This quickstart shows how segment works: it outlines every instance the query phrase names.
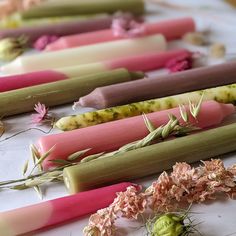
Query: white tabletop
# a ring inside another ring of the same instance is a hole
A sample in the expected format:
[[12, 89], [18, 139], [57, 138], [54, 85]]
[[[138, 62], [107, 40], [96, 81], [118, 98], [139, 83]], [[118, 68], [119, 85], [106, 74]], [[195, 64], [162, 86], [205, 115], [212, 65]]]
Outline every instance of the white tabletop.
[[[149, 13], [146, 19], [152, 21], [167, 18], [174, 18], [184, 16], [193, 16], [197, 23], [199, 28], [210, 27], [212, 31], [211, 41], [220, 42], [225, 43], [229, 52], [236, 52], [236, 10], [234, 10], [222, 1], [216, 0], [201, 0], [196, 1], [182, 0], [175, 0], [170, 2], [181, 4], [187, 4], [193, 9], [185, 10], [180, 10], [176, 11], [153, 5], [148, 5]], [[5, 142], [1, 142], [2, 139], [17, 132], [34, 126], [30, 124], [30, 114], [27, 114], [3, 120], [6, 126], [6, 134], [0, 140], [0, 181], [10, 179], [21, 177], [22, 167], [25, 161], [30, 156], [29, 145], [36, 142], [37, 139], [44, 134], [37, 131], [31, 131], [22, 134]], [[223, 236], [230, 235], [236, 232], [236, 201], [224, 199], [193, 206], [193, 211], [199, 213], [194, 215], [196, 222], [202, 222], [198, 227], [202, 235], [213, 236]], [[6, 191], [0, 192], [0, 211], [4, 211], [32, 204], [42, 202], [32, 189], [21, 191]], [[47, 236], [63, 236], [82, 235], [82, 230], [86, 225], [88, 221], [87, 217], [67, 224], [54, 227], [49, 230], [32, 233], [26, 235]], [[44, 191], [44, 201], [67, 195], [65, 187], [61, 184], [55, 184], [43, 189]], [[125, 235], [145, 235], [144, 229], [133, 231], [131, 222], [121, 221], [120, 226], [128, 233]], [[75, 113], [73, 112], [70, 105], [50, 110], [58, 117], [67, 114]], [[224, 161], [225, 165], [228, 166], [236, 162], [236, 154], [229, 154], [221, 157]], [[141, 183], [145, 186], [150, 185], [159, 175], [157, 175], [136, 182]], [[171, 43], [171, 47], [179, 45], [183, 45], [179, 42]], [[205, 48], [190, 47], [201, 51], [208, 50]], [[89, 109], [80, 109], [79, 112], [87, 111]], [[49, 128], [41, 126], [42, 129], [46, 130]]]

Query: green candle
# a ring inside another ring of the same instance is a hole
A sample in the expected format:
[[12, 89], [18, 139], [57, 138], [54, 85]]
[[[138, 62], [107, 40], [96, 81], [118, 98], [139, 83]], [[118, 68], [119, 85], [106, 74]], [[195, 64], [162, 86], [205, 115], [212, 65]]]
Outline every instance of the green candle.
[[39, 85], [11, 91], [7, 92], [0, 93], [0, 116], [6, 116], [18, 114], [34, 110], [34, 105], [39, 102], [43, 103], [47, 106], [61, 105], [67, 103], [76, 101], [82, 96], [87, 94], [97, 87], [117, 83], [129, 81], [133, 79], [138, 79], [143, 77], [143, 73], [139, 72], [130, 72], [125, 69], [119, 69], [111, 71], [104, 72], [80, 77], [56, 82]]
[[190, 163], [209, 158], [212, 158], [236, 150], [236, 123], [232, 124], [183, 137], [174, 139], [131, 151], [111, 157], [107, 157], [76, 165], [72, 167], [68, 167], [64, 169], [64, 177], [65, 183], [70, 193], [74, 193], [84, 191], [117, 182], [128, 181], [157, 173], [169, 169], [177, 162], [181, 162], [185, 161]]
[[109, 13], [113, 13], [119, 11], [127, 12], [131, 12], [135, 14], [144, 14], [144, 0], [86, 0], [88, 1], [82, 0], [57, 0], [55, 1], [49, 1], [41, 4], [37, 6], [33, 7], [26, 11], [21, 14], [23, 18], [38, 18], [43, 17], [62, 16], [81, 15], [88, 14]]

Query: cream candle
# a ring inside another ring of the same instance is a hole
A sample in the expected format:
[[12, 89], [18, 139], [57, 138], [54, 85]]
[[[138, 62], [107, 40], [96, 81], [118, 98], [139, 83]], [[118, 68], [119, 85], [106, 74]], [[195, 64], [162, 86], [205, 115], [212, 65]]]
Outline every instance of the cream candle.
[[[171, 40], [180, 38], [184, 35], [189, 32], [193, 32], [196, 30], [194, 20], [191, 18], [181, 18], [179, 19], [175, 19], [160, 21], [153, 23], [146, 23], [142, 24], [144, 31], [142, 35], [146, 35], [160, 34], [164, 35], [167, 40]], [[93, 44], [124, 39], [125, 37], [115, 35], [111, 28], [106, 30], [104, 30], [93, 32], [62, 37], [54, 43], [49, 44], [46, 48], [47, 51], [60, 50], [62, 49], [75, 47]]]
[[124, 191], [133, 184], [127, 182], [117, 184], [93, 190], [81, 193], [52, 200], [29, 206], [24, 207], [9, 211], [0, 213], [0, 234], [3, 236], [14, 236], [24, 234], [36, 230], [61, 223], [65, 223], [66, 221], [88, 215], [108, 206], [112, 203], [116, 196], [116, 193]]
[[63, 80], [45, 84], [14, 90], [6, 92], [0, 93], [0, 116], [8, 116], [22, 113], [34, 110], [34, 106], [39, 102], [43, 103], [47, 106], [51, 106], [60, 105], [75, 101], [82, 95], [88, 94], [90, 92], [95, 88], [101, 85], [105, 85], [127, 81], [135, 79], [143, 78], [143, 73], [134, 72], [130, 73], [125, 69], [118, 69], [116, 70], [110, 71], [83, 76], [67, 80]]
[[145, 72], [151, 70], [158, 69], [165, 66], [165, 65], [170, 59], [181, 56], [190, 55], [191, 53], [183, 48], [178, 50], [168, 51], [167, 52], [153, 53], [143, 54], [139, 56], [134, 56], [117, 59], [113, 59], [108, 61], [93, 63], [77, 66], [68, 67], [64, 68], [59, 68], [51, 70], [39, 71], [15, 75], [0, 77], [0, 92], [3, 92], [46, 83], [69, 79], [76, 77], [108, 71], [119, 68], [125, 68], [131, 71], [136, 71], [140, 70]]
[[64, 177], [65, 183], [71, 193], [83, 191], [116, 182], [136, 179], [147, 176], [169, 169], [177, 162], [185, 162], [190, 163], [214, 157], [236, 150], [236, 123], [217, 128], [216, 128], [168, 141], [165, 141], [160, 143], [130, 151], [111, 157], [102, 158], [70, 167], [64, 169]]
[[100, 110], [85, 113], [72, 116], [64, 117], [57, 121], [56, 124], [57, 127], [62, 130], [70, 130], [85, 127], [116, 120], [122, 119], [139, 115], [143, 113], [149, 113], [176, 107], [180, 105], [184, 105], [189, 103], [189, 100], [193, 102], [198, 102], [201, 98], [204, 93], [203, 100], [213, 100], [224, 103], [231, 103], [236, 104], [236, 84], [229, 85], [207, 89], [204, 90], [187, 93], [156, 99], [139, 102]]
[[[60, 158], [65, 159], [70, 155], [80, 150], [91, 149], [86, 155], [115, 150], [128, 143], [144, 138], [149, 133], [146, 127], [142, 116], [136, 116], [134, 117], [125, 119], [106, 123], [81, 129], [58, 134], [47, 135], [40, 138], [37, 143], [41, 154], [45, 153], [53, 147], [53, 150], [43, 163], [43, 167], [47, 169], [55, 165], [51, 160], [54, 160]], [[198, 127], [205, 128], [220, 124], [223, 119], [235, 112], [234, 106], [231, 104], [222, 104], [214, 101], [202, 102], [197, 122], [190, 114], [187, 106], [186, 109], [189, 115], [191, 124], [192, 124]], [[172, 114], [177, 117], [181, 117], [179, 108], [175, 108], [167, 110], [148, 114], [146, 115], [156, 127], [158, 127], [167, 123], [169, 119], [168, 114]]]
[[17, 73], [32, 72], [32, 71], [50, 69], [69, 66], [86, 64], [101, 61], [121, 58], [125, 56], [137, 56], [146, 53], [165, 51], [166, 47], [166, 42], [165, 38], [161, 35], [146, 36], [148, 37], [121, 40], [116, 42], [109, 42], [76, 48], [68, 49], [56, 52], [47, 52], [36, 55], [31, 55], [19, 57], [14, 61], [2, 67], [1, 70], [5, 73], [15, 73], [17, 70]]
[[209, 66], [171, 74], [165, 75], [159, 75], [155, 78], [142, 80], [135, 82], [131, 82], [97, 88], [91, 93], [83, 97], [79, 100], [80, 105], [99, 109], [135, 102], [141, 101], [149, 99], [156, 98], [178, 94], [191, 91], [225, 85], [229, 84], [236, 83], [236, 62], [230, 62], [217, 65]]

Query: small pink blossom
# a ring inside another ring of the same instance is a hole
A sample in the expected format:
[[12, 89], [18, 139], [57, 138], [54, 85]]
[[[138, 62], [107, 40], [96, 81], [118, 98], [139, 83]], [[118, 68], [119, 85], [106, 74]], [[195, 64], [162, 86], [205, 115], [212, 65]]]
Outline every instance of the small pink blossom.
[[145, 35], [145, 27], [144, 25], [137, 22], [129, 17], [117, 17], [119, 18], [115, 18], [112, 23], [112, 30], [115, 37], [119, 37], [130, 38], [134, 37], [141, 36]]
[[44, 35], [37, 39], [33, 46], [34, 46], [35, 49], [40, 50], [40, 51], [45, 49], [47, 45], [56, 41], [56, 39], [57, 41], [59, 37], [54, 35]]
[[37, 105], [36, 103], [34, 109], [37, 113], [38, 114], [33, 114], [31, 115], [32, 123], [38, 124], [42, 123], [46, 121], [46, 122], [51, 120], [51, 118], [48, 113], [49, 109], [48, 108], [47, 109], [45, 105], [40, 103], [39, 101]]
[[166, 63], [166, 68], [170, 70], [171, 73], [173, 73], [177, 72], [191, 69], [193, 65], [193, 60], [192, 55], [188, 54], [180, 56], [179, 56], [170, 60]]
[[139, 215], [145, 211], [147, 205], [147, 201], [145, 195], [141, 193], [139, 195], [137, 188], [133, 186], [129, 186], [126, 191], [118, 193], [117, 196], [112, 205], [114, 207], [114, 211], [116, 212], [120, 212], [122, 215], [122, 217], [124, 217], [128, 219], [137, 219]]

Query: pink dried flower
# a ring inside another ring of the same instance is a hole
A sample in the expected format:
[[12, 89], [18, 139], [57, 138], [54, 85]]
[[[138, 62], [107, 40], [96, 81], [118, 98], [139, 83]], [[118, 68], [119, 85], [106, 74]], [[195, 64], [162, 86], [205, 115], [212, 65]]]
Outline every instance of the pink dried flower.
[[115, 227], [114, 223], [115, 223], [116, 216], [114, 213], [114, 209], [111, 207], [109, 207], [98, 211], [94, 214], [90, 216], [89, 220], [89, 224], [86, 228], [85, 226], [83, 233], [84, 231], [85, 236], [110, 236], [115, 235]]
[[193, 64], [193, 60], [192, 55], [188, 53], [189, 54], [179, 56], [170, 60], [166, 63], [166, 68], [170, 70], [171, 73], [173, 73], [186, 70], [191, 69]]
[[51, 118], [48, 113], [49, 109], [48, 108], [47, 109], [45, 105], [40, 103], [39, 101], [37, 105], [36, 103], [34, 109], [37, 113], [38, 114], [33, 114], [31, 115], [32, 123], [38, 124], [52, 120], [51, 119]]
[[59, 37], [54, 35], [44, 35], [37, 39], [33, 46], [34, 46], [35, 49], [40, 50], [44, 50], [48, 44], [55, 42], [57, 40], [58, 40]]
[[129, 17], [117, 17], [119, 18], [115, 18], [112, 23], [112, 29], [114, 36], [119, 37], [124, 37], [130, 38], [144, 35], [146, 30], [145, 29], [144, 25], [137, 22]]
[[138, 194], [138, 191], [136, 187], [132, 186], [129, 186], [125, 192], [121, 192], [117, 194], [117, 196], [112, 205], [114, 208], [114, 212], [119, 213], [117, 212], [121, 212], [122, 216], [128, 219], [137, 219], [139, 214], [143, 213], [145, 211], [147, 204], [146, 196], [143, 194], [142, 193]]
[[173, 185], [172, 179], [170, 177], [166, 172], [163, 172], [159, 177], [157, 181], [153, 182], [151, 186], [145, 191], [145, 193], [148, 197], [150, 203], [150, 207], [155, 211], [167, 211], [171, 209], [173, 209], [173, 198], [170, 194], [170, 191]]

